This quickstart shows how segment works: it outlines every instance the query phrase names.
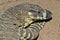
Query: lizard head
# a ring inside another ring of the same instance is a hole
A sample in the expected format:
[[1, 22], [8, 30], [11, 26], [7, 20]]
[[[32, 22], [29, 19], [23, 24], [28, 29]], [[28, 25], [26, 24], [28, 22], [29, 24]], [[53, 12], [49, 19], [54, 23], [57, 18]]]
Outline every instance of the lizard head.
[[36, 11], [38, 10], [30, 10], [28, 13], [29, 17], [34, 20], [44, 20], [52, 18], [52, 14], [49, 10], [45, 9], [39, 9], [41, 10]]

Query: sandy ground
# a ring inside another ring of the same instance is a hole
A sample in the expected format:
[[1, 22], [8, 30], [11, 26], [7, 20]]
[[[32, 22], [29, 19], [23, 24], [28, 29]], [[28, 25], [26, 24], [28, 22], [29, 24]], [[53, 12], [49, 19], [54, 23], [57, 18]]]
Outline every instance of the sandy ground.
[[51, 11], [53, 15], [53, 19], [50, 21], [46, 23], [45, 27], [41, 30], [39, 35], [38, 40], [60, 40], [60, 0], [8, 0], [10, 1], [6, 0], [0, 0], [0, 12], [3, 12], [9, 8], [18, 4], [24, 3], [27, 2], [40, 5], [42, 8], [45, 8]]

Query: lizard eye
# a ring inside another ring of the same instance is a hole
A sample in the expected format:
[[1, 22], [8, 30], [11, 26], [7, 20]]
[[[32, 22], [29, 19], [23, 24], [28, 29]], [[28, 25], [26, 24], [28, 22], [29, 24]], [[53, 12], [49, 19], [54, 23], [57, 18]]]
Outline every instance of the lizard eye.
[[17, 26], [20, 27], [22, 26]]
[[39, 10], [38, 13], [40, 13]]

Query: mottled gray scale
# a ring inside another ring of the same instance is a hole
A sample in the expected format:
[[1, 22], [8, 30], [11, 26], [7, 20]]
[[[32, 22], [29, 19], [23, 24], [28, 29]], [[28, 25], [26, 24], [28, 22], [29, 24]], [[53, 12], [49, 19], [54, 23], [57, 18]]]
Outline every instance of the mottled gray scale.
[[[17, 20], [15, 21], [19, 21], [17, 22], [21, 24], [19, 25], [22, 25], [26, 23], [25, 20], [25, 18], [29, 17], [27, 15], [28, 11], [24, 10], [21, 8], [20, 10], [12, 7], [12, 9], [10, 9], [6, 10], [10, 13], [14, 20], [15, 17], [16, 19], [13, 21]], [[7, 13], [6, 11], [5, 13]]]
[[[16, 39], [18, 36], [16, 35], [16, 33], [13, 32], [10, 32], [10, 31], [0, 31], [0, 35], [2, 35], [2, 36], [0, 36], [0, 37], [5, 38], [4, 40], [6, 39], [6, 40], [13, 39], [13, 38]], [[1, 32], [3, 33], [1, 34]], [[16, 36], [15, 35], [16, 35]], [[2, 37], [3, 36], [3, 37]]]
[[14, 23], [10, 21], [0, 21], [0, 24], [6, 24], [13, 25]]
[[3, 38], [0, 37], [0, 40], [4, 40], [6, 38], [1, 37]]
[[35, 38], [38, 36], [38, 35], [37, 31], [32, 28], [30, 28], [34, 39]]
[[[39, 26], [39, 29], [42, 29], [42, 27], [41, 26]], [[36, 26], [38, 26], [38, 24]], [[40, 24], [41, 25], [41, 24]], [[40, 31], [40, 30], [39, 30]]]
[[[5, 29], [1, 29], [3, 30], [8, 30], [9, 32], [9, 30], [14, 32], [15, 30], [17, 33], [16, 27], [17, 29], [17, 25], [9, 24], [4, 23], [0, 23], [0, 26]], [[2, 26], [2, 24], [3, 24], [3, 25]], [[13, 27], [12, 28], [12, 26], [13, 26]]]
[[20, 37], [24, 37], [24, 35], [22, 34], [26, 33], [26, 30], [22, 29], [20, 29]]
[[[26, 8], [25, 3], [24, 6], [27, 10], [35, 10], [35, 11], [40, 11], [41, 8], [40, 8], [40, 6], [37, 5], [28, 4], [26, 3], [26, 4], [28, 7]], [[34, 7], [33, 7], [34, 6]], [[28, 9], [27, 8], [28, 8]]]
[[[0, 33], [2, 32], [2, 34], [0, 34], [0, 35], [2, 35], [5, 39], [3, 39], [3, 40], [13, 40], [12, 37], [14, 38], [14, 37], [17, 38], [17, 37], [15, 37], [15, 34], [16, 36], [18, 35], [16, 35], [17, 33], [16, 32], [19, 32], [15, 29], [14, 28], [16, 28], [16, 26], [13, 26], [13, 21], [11, 21], [11, 19], [9, 18], [10, 15], [9, 14], [4, 14], [0, 16]], [[8, 18], [6, 19], [6, 18]], [[11, 28], [12, 27], [12, 28]], [[0, 36], [1, 37], [1, 36]], [[11, 37], [11, 38], [10, 38]], [[8, 38], [8, 39], [7, 38]], [[2, 40], [2, 39], [1, 39]]]
[[0, 16], [2, 19], [6, 18], [4, 19], [9, 20], [9, 19], [12, 20], [9, 18], [13, 18], [12, 17], [10, 14], [6, 13], [4, 13], [4, 14]]
[[28, 32], [28, 30], [24, 29], [25, 32], [22, 37], [24, 37], [24, 38], [29, 35]]
[[[20, 37], [23, 37], [24, 39], [28, 39], [26, 38], [28, 37], [30, 32], [28, 31], [30, 30], [24, 29], [20, 29], [24, 31], [25, 35], [24, 36], [23, 32], [20, 33], [22, 33]], [[23, 39], [21, 38], [20, 38], [21, 40]]]
[[[17, 19], [15, 15], [19, 13], [21, 13], [15, 8], [13, 7], [9, 9], [4, 13], [6, 13], [11, 14], [9, 15], [13, 17], [9, 19], [13, 20], [11, 21], [13, 22], [17, 21], [19, 24], [19, 19]], [[18, 25], [17, 22], [16, 24]], [[8, 14], [6, 14], [6, 15], [7, 15]], [[20, 14], [20, 16], [21, 16], [21, 15]]]
[[38, 33], [39, 32], [41, 28], [39, 24], [37, 23], [33, 24], [31, 25], [33, 26], [29, 26], [36, 29], [37, 31], [38, 29]]
[[36, 30], [38, 32], [39, 32], [39, 28], [34, 25], [30, 26], [30, 28], [32, 28]]
[[26, 30], [26, 34], [24, 38], [26, 38], [26, 40], [29, 35], [29, 30], [25, 29]]
[[11, 13], [9, 14], [15, 13], [13, 14], [18, 13], [17, 9], [14, 7], [12, 7], [8, 9], [8, 11], [7, 9], [5, 13]]
[[7, 13], [2, 16], [5, 16], [7, 18], [9, 19], [7, 20], [11, 20], [9, 21], [14, 20], [15, 20], [11, 14]]
[[0, 23], [1, 23], [5, 24], [3, 23], [8, 24], [12, 24], [12, 26], [15, 22], [13, 21], [15, 20], [10, 14], [6, 13], [0, 16]]
[[[40, 30], [41, 30], [41, 25], [43, 25], [43, 22], [39, 23], [40, 22], [34, 23], [29, 26], [29, 28], [19, 30], [22, 32], [20, 34], [22, 35], [20, 37], [22, 37], [27, 40], [27, 39], [31, 40], [36, 38], [38, 35], [39, 30], [38, 32], [37, 29]], [[26, 35], [24, 35], [22, 34], [26, 33]], [[29, 35], [30, 33], [30, 37]], [[32, 25], [33, 25], [33, 26], [32, 27]]]
[[[27, 39], [31, 39], [32, 38], [32, 34], [30, 30], [27, 28], [28, 32], [30, 35], [31, 36]], [[24, 37], [27, 38], [29, 36]]]

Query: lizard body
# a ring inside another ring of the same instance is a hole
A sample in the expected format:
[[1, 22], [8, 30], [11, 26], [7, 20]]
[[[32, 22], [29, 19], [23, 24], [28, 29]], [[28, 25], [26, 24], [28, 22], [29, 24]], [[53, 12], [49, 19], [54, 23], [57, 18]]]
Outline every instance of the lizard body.
[[[17, 5], [8, 9], [1, 15], [0, 16], [0, 39], [3, 40], [18, 40], [16, 39], [20, 40], [18, 39], [23, 40], [31, 40], [35, 39], [38, 35], [38, 33], [41, 29], [43, 26], [44, 22], [39, 22], [41, 23], [37, 22], [36, 24], [35, 21], [42, 20], [50, 19], [52, 17], [51, 14], [52, 16], [51, 12], [47, 11], [49, 10], [44, 9], [43, 10], [40, 6], [32, 4], [26, 3], [18, 5]], [[34, 22], [33, 24], [30, 23]], [[30, 26], [28, 26], [29, 24]], [[31, 24], [32, 25], [30, 25], [30, 24]], [[21, 27], [22, 27], [22, 28], [21, 29]], [[26, 27], [27, 27], [27, 28], [26, 29]], [[35, 29], [35, 27], [36, 27], [36, 28]]]

